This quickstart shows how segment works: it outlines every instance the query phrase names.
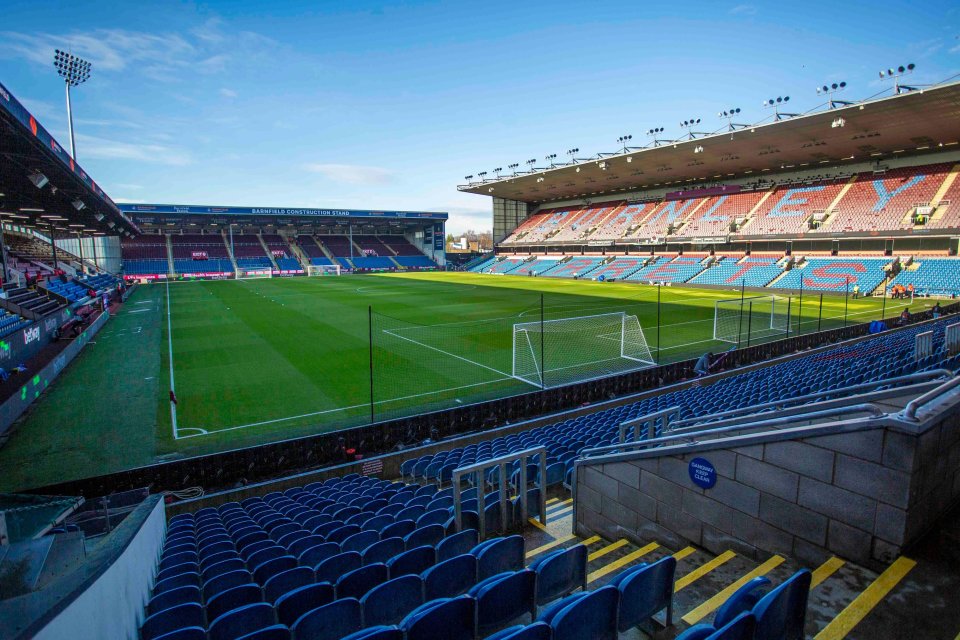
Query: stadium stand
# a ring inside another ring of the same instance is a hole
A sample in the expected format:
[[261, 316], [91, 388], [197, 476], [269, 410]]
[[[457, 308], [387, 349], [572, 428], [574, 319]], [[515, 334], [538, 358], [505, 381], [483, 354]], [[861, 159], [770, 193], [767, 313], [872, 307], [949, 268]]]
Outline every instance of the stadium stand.
[[[273, 254], [273, 258], [276, 263], [278, 268], [282, 271], [302, 271], [303, 268], [293, 254], [289, 245], [283, 237], [277, 234], [262, 234], [261, 237], [268, 250]], [[282, 255], [276, 255], [276, 252], [282, 252]]]
[[218, 234], [185, 234], [179, 235], [175, 234], [168, 237], [171, 244], [171, 250], [174, 262], [174, 272], [184, 274], [205, 272], [210, 273], [232, 273], [234, 268], [229, 255], [227, 246], [222, 235]]
[[697, 206], [694, 211], [676, 235], [680, 237], [690, 238], [705, 237], [722, 237], [729, 234], [731, 222], [741, 218], [745, 219], [764, 196], [764, 192], [759, 191], [727, 195], [711, 196], [700, 199], [705, 201], [701, 206]]
[[[819, 391], [832, 390], [861, 383], [876, 382], [916, 372], [941, 368], [960, 369], [960, 354], [952, 355], [947, 351], [944, 338], [946, 325], [955, 320], [943, 320], [923, 327], [914, 327], [794, 359], [757, 370], [726, 377], [709, 386], [694, 386], [642, 399], [636, 402], [543, 426], [523, 433], [497, 438], [481, 445], [471, 445], [431, 455], [406, 460], [401, 467], [404, 477], [414, 481], [437, 482], [441, 469], [466, 457], [478, 461], [488, 459], [483, 451], [489, 446], [492, 455], [503, 455], [534, 446], [547, 447], [547, 485], [556, 486], [571, 473], [574, 461], [583, 449], [616, 443], [619, 434], [618, 427], [622, 422], [672, 407], [678, 407], [680, 419], [708, 415], [767, 402], [782, 401]], [[919, 361], [914, 358], [913, 348], [916, 334], [933, 330], [933, 355]]]
[[28, 311], [43, 316], [59, 310], [66, 305], [45, 295], [42, 289], [38, 290], [33, 290], [10, 283], [3, 286], [3, 297], [7, 302], [17, 305], [21, 313]]
[[597, 256], [592, 257], [588, 256], [581, 256], [579, 257], [573, 257], [568, 260], [560, 262], [553, 268], [541, 274], [542, 275], [551, 277], [572, 278], [585, 277], [604, 262], [605, 258]]
[[651, 213], [634, 231], [630, 231], [623, 237], [651, 240], [657, 238], [663, 238], [671, 234], [672, 230], [678, 227], [682, 222], [685, 216], [692, 214], [703, 203], [695, 199], [674, 200], [660, 204]]
[[884, 267], [890, 264], [890, 258], [811, 258], [802, 260], [792, 269], [786, 272], [784, 276], [768, 285], [774, 288], [791, 289], [800, 289], [823, 290], [846, 291], [848, 284], [851, 292], [858, 286], [861, 295], [868, 295], [884, 281], [886, 274]]
[[296, 238], [296, 244], [304, 253], [309, 259], [311, 265], [320, 266], [333, 264], [332, 260], [326, 256], [319, 244], [315, 240], [313, 236], [305, 235], [298, 235]]
[[267, 256], [258, 236], [249, 234], [245, 235], [234, 235], [232, 239], [232, 246], [234, 258], [239, 269], [268, 269], [273, 267], [270, 257]]
[[616, 280], [620, 280], [626, 278], [630, 275], [643, 267], [650, 258], [649, 256], [618, 256], [589, 273], [589, 277], [593, 279]]
[[121, 246], [124, 273], [128, 275], [147, 275], [166, 274], [172, 270], [169, 264], [167, 250], [167, 239], [165, 235], [151, 234], [144, 234], [135, 237], [122, 239]]
[[561, 258], [559, 257], [545, 257], [526, 262], [511, 272], [512, 275], [527, 275], [531, 274], [540, 275], [552, 268], [556, 266]]
[[420, 255], [401, 255], [393, 256], [393, 260], [402, 267], [411, 268], [434, 268], [438, 266], [434, 261], [427, 256], [422, 254]]
[[625, 278], [629, 280], [679, 283], [685, 282], [702, 271], [704, 258], [683, 256], [659, 256], [646, 267], [635, 272]]
[[748, 286], [753, 287], [762, 287], [768, 284], [782, 273], [776, 258], [753, 257], [749, 256], [741, 259], [734, 257], [721, 257], [702, 272], [689, 281], [696, 284]]
[[960, 174], [960, 165], [954, 165], [950, 170], [941, 187], [931, 204], [936, 207], [930, 219], [924, 224], [927, 228], [939, 230], [960, 228], [960, 180], [956, 180]]
[[895, 285], [914, 285], [915, 292], [920, 295], [946, 295], [951, 296], [960, 294], [960, 258], [929, 258], [921, 257], [913, 259], [912, 263], [902, 269], [892, 280], [888, 285], [888, 289]]
[[[33, 236], [29, 237], [17, 234], [4, 234], [4, 240], [8, 253], [19, 262], [25, 264], [21, 271], [28, 271], [44, 273], [53, 273], [52, 262], [52, 250], [50, 244]], [[60, 260], [67, 262], [77, 261], [75, 257], [58, 248], [58, 256]]]
[[524, 263], [529, 258], [523, 257], [509, 257], [494, 264], [484, 271], [487, 273], [498, 274], [509, 273]]
[[478, 260], [475, 263], [466, 265], [466, 270], [477, 273], [486, 272], [499, 258], [496, 256], [491, 254]]
[[90, 290], [86, 287], [66, 279], [51, 278], [43, 282], [42, 287], [51, 293], [64, 298], [71, 303], [77, 302], [88, 297]]
[[602, 224], [605, 219], [615, 214], [616, 210], [623, 206], [624, 202], [610, 202], [606, 203], [590, 205], [568, 218], [561, 227], [549, 240], [554, 241], [576, 241], [585, 239]]
[[760, 202], [753, 214], [738, 231], [739, 235], [752, 236], [801, 234], [809, 230], [809, 223], [814, 214], [824, 212], [830, 208], [848, 181], [843, 179], [822, 181], [810, 181], [778, 185]]
[[910, 229], [914, 226], [913, 214], [918, 206], [930, 204], [952, 167], [948, 164], [936, 164], [924, 167], [892, 169], [881, 174], [860, 174], [835, 206], [836, 211], [831, 213], [825, 223], [810, 233], [864, 232]]
[[96, 275], [90, 275], [73, 279], [78, 283], [97, 292], [103, 292], [115, 288], [119, 281], [117, 278], [109, 274], [104, 273]]
[[608, 216], [590, 236], [590, 240], [612, 240], [619, 239], [640, 225], [641, 220], [656, 208], [658, 203], [649, 202], [647, 203], [629, 204], [616, 210], [612, 215]]
[[423, 255], [420, 251], [402, 236], [397, 236], [387, 235], [378, 237], [381, 243], [385, 245], [399, 256], [414, 256]]
[[4, 309], [0, 309], [0, 338], [5, 337], [24, 327], [30, 325], [31, 321], [19, 315]]

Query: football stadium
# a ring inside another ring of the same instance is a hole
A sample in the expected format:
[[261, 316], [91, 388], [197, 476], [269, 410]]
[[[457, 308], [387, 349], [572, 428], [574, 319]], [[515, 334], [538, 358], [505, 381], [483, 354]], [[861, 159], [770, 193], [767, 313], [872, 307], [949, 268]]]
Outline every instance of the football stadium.
[[[118, 80], [133, 72], [84, 39], [51, 39], [40, 48], [67, 89], [67, 134], [32, 83], [26, 97], [0, 77], [0, 638], [139, 638], [145, 640], [762, 640], [960, 638], [960, 185], [960, 81], [955, 74], [922, 81], [918, 64], [884, 68], [875, 80], [825, 82], [808, 109], [785, 95], [763, 100], [763, 111], [722, 107], [714, 118], [679, 118], [679, 125], [619, 137], [614, 151], [554, 153], [447, 181], [445, 190], [479, 207], [494, 247], [482, 250], [461, 236], [463, 212], [415, 200], [348, 202], [334, 191], [308, 202], [291, 187], [258, 186], [256, 198], [215, 188], [216, 172], [236, 158], [198, 147], [187, 166], [195, 184], [170, 184], [161, 177], [166, 140], [143, 132], [141, 148], [112, 146], [82, 131], [101, 125], [74, 115], [71, 94], [101, 90], [83, 84], [99, 71]], [[22, 33], [3, 32], [13, 45], [0, 70], [34, 76]], [[280, 122], [257, 152], [266, 166], [297, 136]], [[226, 41], [217, 18], [184, 51]], [[364, 190], [392, 180], [372, 166], [362, 168]], [[183, 99], [213, 131], [220, 116]], [[757, 10], [744, 4], [729, 13], [748, 22]], [[322, 164], [316, 171], [346, 176], [347, 165]], [[570, 106], [569, 119], [601, 116]], [[673, 97], [671, 113], [686, 112], [685, 98]], [[237, 48], [261, 42], [243, 30]], [[360, 148], [372, 161], [388, 150]], [[105, 164], [107, 147], [123, 164]], [[538, 132], [539, 144], [564, 144]]]

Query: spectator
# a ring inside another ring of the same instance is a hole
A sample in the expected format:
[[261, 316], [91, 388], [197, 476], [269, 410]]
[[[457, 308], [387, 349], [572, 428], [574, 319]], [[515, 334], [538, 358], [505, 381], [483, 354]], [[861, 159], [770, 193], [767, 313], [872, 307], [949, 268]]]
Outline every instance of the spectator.
[[915, 290], [913, 282], [907, 285], [907, 290], [908, 297], [912, 300], [914, 297]]
[[860, 289], [858, 284], [855, 284], [853, 288], [853, 298], [856, 299], [860, 296], [859, 295]]
[[699, 376], [703, 376], [708, 374], [711, 366], [711, 359], [713, 356], [712, 352], [708, 351], [700, 357], [694, 367], [694, 372]]
[[904, 326], [910, 323], [912, 319], [909, 309], [905, 308], [902, 312], [899, 318], [899, 325]]
[[942, 309], [940, 305], [939, 301], [937, 301], [931, 311], [933, 319], [939, 318], [942, 314]]

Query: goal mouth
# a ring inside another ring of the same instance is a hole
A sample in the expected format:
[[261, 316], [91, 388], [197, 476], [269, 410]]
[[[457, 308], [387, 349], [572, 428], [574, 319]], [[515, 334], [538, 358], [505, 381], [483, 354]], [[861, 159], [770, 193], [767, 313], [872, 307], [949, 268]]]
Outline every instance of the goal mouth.
[[340, 265], [306, 265], [306, 274], [308, 277], [321, 276], [337, 276], [341, 275], [341, 269]]
[[586, 381], [652, 366], [656, 364], [637, 316], [619, 312], [519, 323], [513, 325], [511, 376], [539, 389]]
[[715, 301], [713, 340], [739, 345], [743, 340], [757, 339], [781, 334], [788, 330], [790, 315], [790, 298], [769, 294]]
[[271, 278], [273, 277], [273, 271], [272, 267], [259, 267], [255, 268], [249, 269], [238, 268], [235, 272], [235, 279], [240, 280]]

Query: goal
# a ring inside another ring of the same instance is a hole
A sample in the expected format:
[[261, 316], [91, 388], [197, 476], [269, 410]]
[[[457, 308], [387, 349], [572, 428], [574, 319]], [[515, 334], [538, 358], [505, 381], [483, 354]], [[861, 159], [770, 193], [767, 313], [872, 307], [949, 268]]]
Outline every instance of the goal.
[[586, 316], [513, 324], [512, 348], [513, 352], [512, 377], [537, 387], [544, 388], [583, 381], [656, 365], [637, 317], [623, 312], [615, 312]]
[[249, 269], [238, 268], [235, 273], [235, 277], [237, 280], [246, 279], [250, 279], [273, 278], [273, 271], [271, 267], [257, 267]]
[[713, 336], [714, 340], [738, 344], [742, 341], [766, 337], [786, 332], [789, 321], [789, 298], [772, 295], [749, 296], [742, 299], [719, 300], [715, 304], [715, 311]]
[[306, 270], [307, 276], [325, 276], [330, 275], [337, 276], [341, 275], [341, 269], [340, 265], [307, 265]]

